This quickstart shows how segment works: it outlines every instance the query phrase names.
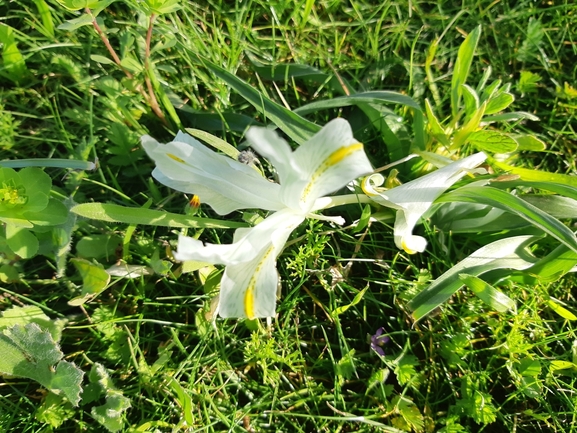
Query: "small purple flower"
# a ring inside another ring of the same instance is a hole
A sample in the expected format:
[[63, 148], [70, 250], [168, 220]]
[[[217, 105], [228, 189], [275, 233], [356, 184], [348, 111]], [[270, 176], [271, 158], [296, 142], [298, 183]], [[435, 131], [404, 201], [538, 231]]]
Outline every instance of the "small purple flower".
[[385, 356], [384, 350], [382, 347], [391, 340], [387, 335], [382, 335], [385, 331], [383, 327], [377, 329], [375, 334], [371, 336], [371, 349], [381, 356]]

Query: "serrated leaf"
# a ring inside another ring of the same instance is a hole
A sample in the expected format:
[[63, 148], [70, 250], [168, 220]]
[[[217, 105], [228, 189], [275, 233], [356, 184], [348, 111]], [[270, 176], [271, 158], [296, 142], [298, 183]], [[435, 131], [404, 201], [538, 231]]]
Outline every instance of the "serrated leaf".
[[124, 427], [124, 422], [123, 415], [131, 406], [130, 399], [124, 396], [122, 392], [115, 387], [111, 379], [103, 365], [95, 363], [92, 367], [89, 377], [90, 382], [100, 388], [101, 394], [105, 394], [106, 400], [104, 405], [91, 408], [91, 416], [109, 431], [114, 433], [120, 430]]
[[65, 319], [51, 320], [39, 307], [33, 306], [15, 306], [1, 313], [0, 322], [0, 331], [16, 325], [16, 324], [24, 326], [30, 323], [35, 323], [45, 330], [48, 330], [55, 342], [59, 341], [61, 337], [62, 331], [66, 323]]
[[517, 149], [518, 145], [516, 141], [508, 135], [499, 131], [487, 130], [480, 130], [470, 134], [467, 141], [478, 150], [486, 151], [492, 153], [509, 153], [514, 151]]
[[44, 331], [35, 323], [31, 323], [23, 327], [18, 324], [9, 329], [5, 329], [0, 337], [0, 374], [27, 378], [38, 382], [43, 386], [55, 393], [65, 395], [72, 404], [77, 406], [80, 400], [82, 378], [84, 373], [72, 363], [62, 360], [64, 355], [48, 331]]
[[82, 277], [83, 283], [81, 295], [72, 299], [68, 303], [69, 305], [76, 306], [82, 305], [86, 302], [94, 298], [104, 291], [107, 288], [111, 278], [109, 274], [105, 271], [101, 265], [97, 265], [83, 259], [70, 259]]

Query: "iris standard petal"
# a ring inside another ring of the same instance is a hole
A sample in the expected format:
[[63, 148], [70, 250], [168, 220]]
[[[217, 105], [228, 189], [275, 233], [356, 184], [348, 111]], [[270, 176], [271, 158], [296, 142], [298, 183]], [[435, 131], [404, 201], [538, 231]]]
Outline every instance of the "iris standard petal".
[[346, 120], [338, 118], [331, 121], [309, 140], [291, 153], [289, 145], [274, 132], [263, 128], [253, 127], [247, 133], [247, 137], [253, 148], [272, 162], [277, 170], [281, 185], [281, 199], [288, 207], [301, 210], [306, 213], [312, 209], [316, 200], [324, 195], [334, 192], [356, 178], [372, 171], [371, 165], [367, 158], [362, 145], [354, 138], [349, 124]]
[[200, 241], [184, 236], [179, 238], [177, 251], [174, 255], [177, 260], [196, 260], [210, 263], [227, 265], [221, 281], [221, 289], [218, 310], [221, 317], [252, 318], [274, 316], [278, 283], [278, 274], [276, 268], [276, 260], [283, 248], [289, 235], [305, 219], [301, 213], [286, 208], [271, 215], [257, 225], [249, 229], [238, 229], [235, 234], [235, 239], [232, 244], [224, 245], [204, 244]]
[[156, 165], [153, 175], [158, 181], [172, 188], [183, 192], [197, 194], [201, 201], [211, 206], [218, 214], [223, 215], [238, 209], [253, 208], [259, 208], [269, 210], [277, 210], [284, 207], [278, 198], [280, 191], [280, 186], [267, 180], [261, 176], [253, 169], [224, 155], [219, 154], [209, 149], [193, 138], [180, 133], [177, 137], [180, 141], [174, 141], [163, 145], [147, 135], [142, 137], [142, 144], [148, 155], [155, 161]]
[[380, 174], [370, 176], [363, 181], [363, 189], [368, 196], [378, 203], [398, 210], [395, 226], [395, 242], [397, 246], [411, 254], [424, 251], [426, 244], [424, 238], [412, 235], [412, 230], [422, 216], [432, 205], [435, 200], [446, 190], [466, 174], [468, 170], [473, 169], [485, 161], [486, 157], [483, 151], [454, 162], [440, 169], [412, 181], [380, 193], [376, 187], [385, 179]]

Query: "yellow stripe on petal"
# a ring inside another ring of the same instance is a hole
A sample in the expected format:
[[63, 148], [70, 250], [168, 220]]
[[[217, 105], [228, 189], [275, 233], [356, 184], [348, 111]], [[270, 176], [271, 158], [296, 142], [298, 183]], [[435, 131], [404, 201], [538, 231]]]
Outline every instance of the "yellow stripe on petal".
[[176, 161], [181, 163], [185, 163], [186, 162], [182, 159], [172, 154], [168, 153], [166, 155], [170, 158]]
[[244, 297], [244, 307], [245, 313], [248, 319], [252, 320], [256, 317], [256, 313], [255, 309], [257, 301], [255, 297], [256, 285], [257, 280], [262, 269], [263, 265], [266, 261], [269, 255], [273, 252], [274, 248], [272, 245], [265, 253], [262, 257], [255, 269], [253, 274], [250, 280], [246, 291]]
[[358, 142], [348, 146], [344, 146], [331, 153], [315, 171], [312, 175], [310, 181], [304, 189], [301, 197], [302, 201], [305, 201], [313, 186], [317, 181], [319, 177], [331, 167], [336, 165], [354, 153], [363, 150], [363, 144]]

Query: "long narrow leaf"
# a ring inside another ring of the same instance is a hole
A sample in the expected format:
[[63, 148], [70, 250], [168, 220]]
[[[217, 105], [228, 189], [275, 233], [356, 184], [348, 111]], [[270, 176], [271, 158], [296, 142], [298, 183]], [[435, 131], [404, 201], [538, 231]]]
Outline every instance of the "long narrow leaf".
[[330, 99], [313, 102], [294, 110], [294, 113], [305, 114], [318, 111], [324, 109], [344, 107], [363, 103], [384, 104], [388, 103], [404, 105], [420, 111], [421, 109], [418, 103], [408, 96], [396, 92], [388, 91], [371, 91], [369, 92], [357, 93], [347, 96], [343, 96]]
[[204, 218], [196, 218], [183, 215], [160, 211], [140, 208], [131, 208], [113, 204], [89, 203], [76, 205], [70, 211], [83, 217], [110, 222], [116, 222], [130, 224], [153, 225], [158, 226], [182, 228], [233, 228], [246, 227], [245, 223], [227, 221]]
[[409, 304], [409, 308], [413, 310], [412, 314], [415, 320], [419, 320], [446, 301], [464, 285], [458, 274], [466, 274], [477, 276], [496, 269], [512, 269], [521, 270], [529, 268], [536, 262], [535, 258], [524, 249], [537, 238], [533, 236], [517, 236], [496, 241], [479, 249], [450, 269], [434, 281], [414, 298]]
[[461, 188], [440, 197], [436, 202], [466, 202], [484, 204], [510, 212], [519, 216], [558, 240], [572, 250], [577, 252], [577, 239], [571, 230], [555, 218], [527, 202], [507, 192], [491, 187], [484, 187], [470, 186]]
[[451, 105], [453, 118], [456, 118], [459, 110], [459, 105], [462, 93], [461, 85], [465, 84], [467, 79], [474, 55], [481, 33], [481, 26], [479, 26], [471, 32], [460, 46], [453, 73], [451, 88]]
[[238, 93], [291, 138], [298, 143], [302, 144], [318, 131], [320, 127], [304, 118], [269, 99], [253, 87], [239, 78], [227, 71], [223, 68], [206, 60], [202, 59], [202, 63], [218, 77], [225, 81], [230, 87]]

